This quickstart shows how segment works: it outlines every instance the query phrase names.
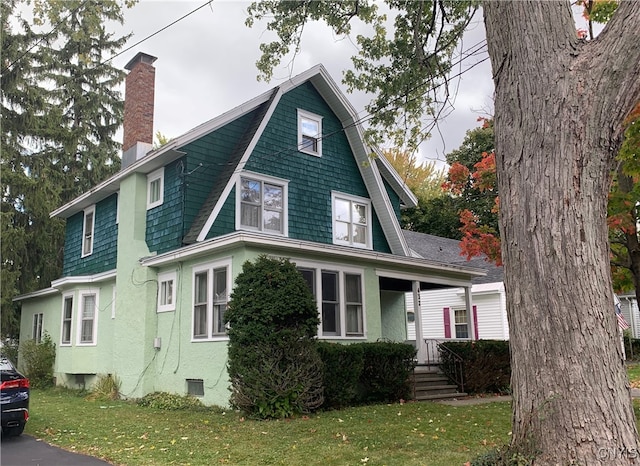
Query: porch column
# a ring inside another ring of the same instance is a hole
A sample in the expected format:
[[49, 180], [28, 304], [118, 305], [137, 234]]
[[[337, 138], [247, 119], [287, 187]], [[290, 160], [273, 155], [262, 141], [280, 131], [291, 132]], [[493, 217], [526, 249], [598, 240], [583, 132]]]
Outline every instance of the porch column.
[[473, 318], [473, 307], [472, 303], [471, 286], [466, 286], [468, 287], [464, 287], [465, 293], [465, 303], [467, 319], [467, 323], [469, 331], [469, 335], [471, 340], [476, 340], [477, 336], [475, 333], [475, 327]]
[[415, 322], [414, 321], [415, 327], [416, 343], [418, 363], [422, 363], [426, 362], [426, 345], [424, 339], [424, 335], [422, 323], [420, 300], [420, 281], [412, 281], [413, 301], [413, 307]]

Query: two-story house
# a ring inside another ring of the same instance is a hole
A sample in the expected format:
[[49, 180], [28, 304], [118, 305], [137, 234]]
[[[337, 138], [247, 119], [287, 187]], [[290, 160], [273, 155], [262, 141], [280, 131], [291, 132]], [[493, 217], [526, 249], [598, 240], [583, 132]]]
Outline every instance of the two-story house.
[[484, 274], [480, 269], [425, 259], [411, 253], [399, 224], [400, 208], [415, 205], [416, 199], [382, 155], [364, 143], [358, 115], [322, 66], [316, 66], [152, 151], [155, 57], [140, 53], [127, 64], [122, 170], [51, 214], [66, 221], [63, 277], [51, 283], [51, 287], [21, 296], [21, 341], [48, 333], [56, 343], [55, 377], [58, 384], [89, 388], [100, 374], [116, 374], [121, 381], [123, 395], [136, 398], [153, 391], [196, 394], [207, 404], [228, 405], [227, 339], [223, 316], [241, 264], [262, 254], [290, 258], [298, 267], [316, 297], [320, 318], [317, 338], [346, 343], [378, 340], [407, 341], [405, 292], [451, 287], [470, 290], [472, 278]]

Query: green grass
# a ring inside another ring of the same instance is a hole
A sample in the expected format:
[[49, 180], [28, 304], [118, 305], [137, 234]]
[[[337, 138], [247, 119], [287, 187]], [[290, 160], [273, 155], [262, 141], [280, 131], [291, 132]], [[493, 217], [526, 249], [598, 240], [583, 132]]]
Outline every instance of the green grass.
[[461, 465], [494, 446], [509, 442], [511, 410], [508, 402], [459, 407], [427, 402], [369, 406], [320, 413], [288, 420], [272, 421], [246, 420], [234, 411], [223, 412], [215, 409], [197, 412], [156, 410], [121, 401], [88, 401], [73, 391], [57, 390], [32, 390], [30, 418], [26, 432], [62, 448], [99, 457], [117, 465], [202, 465], [223, 464], [246, 465], [408, 465]]
[[640, 363], [636, 362], [627, 362], [627, 370], [630, 383], [634, 387], [640, 387]]

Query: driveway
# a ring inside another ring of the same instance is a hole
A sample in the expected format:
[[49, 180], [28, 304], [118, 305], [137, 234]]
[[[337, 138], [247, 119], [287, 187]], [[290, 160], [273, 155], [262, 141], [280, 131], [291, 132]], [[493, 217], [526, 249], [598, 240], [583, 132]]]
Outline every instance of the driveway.
[[44, 442], [27, 435], [16, 437], [2, 438], [0, 446], [0, 464], [3, 466], [26, 466], [30, 465], [37, 466], [106, 466], [110, 464], [100, 459], [85, 455], [70, 452], [50, 445]]

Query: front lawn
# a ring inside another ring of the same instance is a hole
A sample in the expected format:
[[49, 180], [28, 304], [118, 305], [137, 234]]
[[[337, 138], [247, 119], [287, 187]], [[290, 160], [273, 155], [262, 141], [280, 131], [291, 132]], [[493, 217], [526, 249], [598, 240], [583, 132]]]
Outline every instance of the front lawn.
[[30, 418], [26, 432], [62, 448], [96, 456], [118, 465], [198, 465], [226, 464], [245, 465], [422, 465], [461, 465], [494, 446], [508, 442], [511, 416], [510, 403], [506, 402], [457, 407], [427, 402], [369, 406], [320, 413], [284, 421], [257, 421], [245, 419], [233, 411], [210, 410], [199, 412], [165, 411], [142, 407], [123, 401], [110, 402], [88, 401], [73, 391], [56, 390], [32, 390]]

